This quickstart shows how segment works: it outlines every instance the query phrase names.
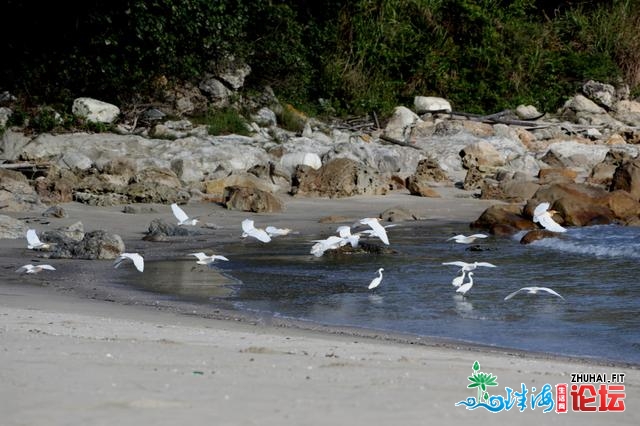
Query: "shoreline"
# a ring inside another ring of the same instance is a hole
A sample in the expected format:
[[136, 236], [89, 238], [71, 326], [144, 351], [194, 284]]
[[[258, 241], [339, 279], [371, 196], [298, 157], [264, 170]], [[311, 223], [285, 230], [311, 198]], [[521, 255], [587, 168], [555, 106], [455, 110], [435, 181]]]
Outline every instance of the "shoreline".
[[[28, 277], [15, 274], [14, 269], [28, 254], [23, 240], [0, 240], [6, 254], [0, 262], [0, 308], [2, 344], [0, 360], [7, 368], [1, 373], [0, 400], [9, 424], [42, 424], [50, 413], [50, 424], [141, 424], [167, 420], [231, 424], [266, 424], [387, 423], [401, 419], [404, 424], [424, 424], [425, 415], [448, 426], [477, 418], [478, 412], [453, 405], [470, 395], [466, 381], [475, 360], [500, 378], [499, 394], [509, 385], [569, 382], [571, 373], [625, 372], [629, 391], [640, 385], [640, 366], [618, 362], [523, 351], [346, 327], [334, 327], [223, 310], [206, 314], [191, 311], [189, 302], [165, 306], [157, 295], [145, 303], [140, 298], [128, 301], [114, 288], [100, 285], [112, 279], [112, 262], [61, 260], [70, 269], [54, 274]], [[191, 203], [183, 207], [195, 216], [213, 214], [212, 220], [219, 228], [206, 229], [203, 238], [215, 237], [217, 243], [240, 237], [239, 221], [249, 216], [278, 225], [318, 232], [337, 226], [318, 223], [319, 218], [335, 215], [359, 217], [368, 210], [370, 216], [403, 202], [428, 220], [471, 222], [492, 202], [450, 196], [444, 199], [422, 199], [401, 195], [334, 200], [291, 200], [284, 213], [258, 215], [232, 211], [207, 203]], [[56, 228], [81, 219], [87, 231], [104, 228], [122, 236], [128, 251], [142, 250], [150, 259], [161, 260], [195, 246], [190, 240], [149, 243], [140, 239], [152, 217], [173, 220], [167, 206], [155, 206], [156, 212], [124, 215], [122, 207], [94, 208], [73, 203], [64, 206], [70, 217], [50, 220], [51, 225], [33, 224], [38, 229]], [[599, 416], [575, 415], [545, 417], [545, 422], [561, 424], [598, 424]], [[541, 410], [511, 411], [494, 419], [513, 422], [514, 411], [525, 425], [539, 424]], [[616, 414], [617, 424], [638, 424], [640, 413], [628, 396], [626, 413]], [[38, 218], [36, 214], [11, 214], [16, 217]]]

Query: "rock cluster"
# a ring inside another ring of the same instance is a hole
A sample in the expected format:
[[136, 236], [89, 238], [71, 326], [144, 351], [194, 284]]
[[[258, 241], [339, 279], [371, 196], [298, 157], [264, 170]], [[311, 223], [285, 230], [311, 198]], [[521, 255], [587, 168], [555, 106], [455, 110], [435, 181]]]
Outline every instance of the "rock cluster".
[[[472, 225], [500, 235], [535, 227], [530, 216], [533, 203], [549, 201], [560, 214], [560, 223], [576, 226], [615, 222], [634, 225], [640, 220], [640, 164], [638, 145], [640, 141], [640, 102], [628, 98], [628, 92], [591, 80], [555, 114], [541, 114], [533, 106], [519, 106], [516, 110], [481, 116], [454, 111], [446, 99], [431, 97], [416, 97], [413, 109], [399, 105], [385, 125], [349, 126], [348, 122], [324, 123], [297, 113], [303, 129], [299, 132], [287, 131], [277, 125], [284, 107], [270, 94], [268, 103], [255, 101], [255, 111], [247, 124], [252, 136], [229, 135], [219, 136], [209, 135], [206, 126], [199, 126], [186, 119], [167, 121], [161, 111], [145, 126], [119, 123], [117, 133], [82, 133], [25, 135], [18, 127], [3, 131], [0, 155], [5, 170], [0, 170], [0, 211], [20, 211], [73, 200], [94, 205], [138, 203], [183, 203], [194, 197], [221, 203], [230, 209], [275, 212], [285, 209], [281, 194], [310, 197], [348, 197], [359, 194], [380, 195], [402, 187], [417, 196], [438, 197], [438, 187], [455, 185], [471, 191], [480, 198], [500, 200]], [[76, 102], [73, 109], [83, 117], [101, 122], [112, 120], [118, 109], [84, 97]], [[198, 97], [185, 90], [179, 95], [184, 106], [198, 104]], [[218, 93], [215, 78], [192, 93]], [[240, 88], [244, 73], [236, 78]], [[37, 166], [40, 173], [28, 173]]]

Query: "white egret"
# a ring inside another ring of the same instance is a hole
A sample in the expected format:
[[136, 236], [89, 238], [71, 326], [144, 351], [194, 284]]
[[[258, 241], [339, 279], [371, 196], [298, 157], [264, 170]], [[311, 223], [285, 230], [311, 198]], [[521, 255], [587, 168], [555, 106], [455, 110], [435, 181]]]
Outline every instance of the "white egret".
[[497, 267], [489, 262], [477, 262], [469, 263], [461, 261], [454, 261], [452, 262], [443, 262], [442, 265], [455, 265], [461, 267], [460, 272], [468, 272], [474, 270], [478, 267]]
[[118, 268], [120, 265], [126, 261], [131, 261], [134, 265], [138, 271], [143, 272], [144, 268], [144, 259], [140, 254], [136, 253], [122, 253], [114, 260], [114, 268]]
[[566, 229], [553, 220], [552, 215], [558, 212], [554, 210], [549, 210], [550, 203], [544, 202], [538, 205], [535, 209], [533, 215], [533, 222], [539, 223], [546, 229], [553, 232], [566, 232]]
[[362, 233], [351, 233], [351, 227], [344, 225], [339, 227], [335, 230], [338, 232], [340, 237], [345, 241], [345, 244], [348, 243], [354, 248], [357, 248], [359, 244], [359, 240]]
[[265, 232], [271, 237], [288, 235], [292, 230], [288, 228], [279, 228], [272, 226], [268, 226], [265, 228]]
[[50, 244], [42, 242], [37, 235], [36, 230], [32, 229], [28, 229], [26, 234], [27, 244], [27, 249], [33, 249], [37, 250], [42, 249], [46, 249], [50, 248]]
[[250, 219], [245, 219], [242, 223], [242, 228], [243, 232], [242, 236], [243, 238], [248, 237], [252, 237], [257, 239], [262, 242], [267, 243], [271, 241], [271, 237], [269, 235], [264, 229], [260, 228], [256, 228], [254, 225], [254, 221]]
[[382, 272], [384, 271], [384, 268], [379, 268], [377, 272], [379, 275], [371, 281], [368, 287], [368, 289], [373, 289], [379, 286], [382, 280], [383, 276]]
[[177, 225], [185, 225], [194, 226], [199, 220], [195, 218], [191, 218], [187, 215], [185, 211], [178, 206], [176, 202], [170, 205], [174, 215], [178, 221]]
[[460, 293], [464, 296], [465, 296], [468, 291], [472, 288], [473, 284], [473, 280], [472, 275], [473, 277], [473, 272], [469, 272], [467, 275], [469, 279], [469, 281], [460, 285], [455, 292]]
[[461, 274], [461, 275], [455, 277], [452, 281], [452, 285], [456, 287], [460, 287], [464, 281], [466, 275], [466, 271], [463, 270]]
[[321, 257], [325, 251], [332, 249], [337, 249], [347, 243], [342, 237], [336, 236], [331, 236], [326, 239], [322, 240], [312, 240], [316, 243], [312, 247], [310, 253], [317, 257]]
[[33, 274], [38, 273], [44, 270], [56, 270], [54, 267], [48, 264], [42, 264], [38, 265], [26, 264], [17, 269], [15, 272], [22, 273]]
[[373, 232], [372, 236], [373, 235], [377, 236], [385, 245], [389, 245], [388, 237], [385, 229], [379, 222], [378, 218], [364, 218], [359, 221], [360, 224], [368, 225]]
[[229, 259], [224, 256], [214, 254], [210, 256], [207, 255], [203, 252], [199, 252], [195, 253], [190, 253], [191, 256], [195, 256], [198, 260], [196, 262], [197, 264], [206, 265], [210, 267], [211, 267], [213, 263], [217, 260], [221, 260], [228, 261]]
[[524, 287], [506, 296], [503, 300], [508, 300], [516, 295], [521, 292], [526, 292], [529, 294], [536, 294], [540, 292], [540, 291], [549, 293], [558, 297], [565, 300], [560, 294], [555, 291], [551, 289], [546, 287], [541, 287], [534, 286], [530, 287]]
[[447, 241], [453, 240], [457, 243], [464, 244], [468, 244], [473, 243], [476, 239], [483, 238], [487, 238], [488, 236], [484, 234], [475, 234], [467, 236], [460, 234], [459, 234], [447, 239]]

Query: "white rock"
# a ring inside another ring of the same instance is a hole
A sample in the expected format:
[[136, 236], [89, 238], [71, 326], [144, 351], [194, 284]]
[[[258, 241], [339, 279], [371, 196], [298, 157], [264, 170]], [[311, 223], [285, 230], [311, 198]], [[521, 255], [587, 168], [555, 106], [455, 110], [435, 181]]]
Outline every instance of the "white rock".
[[76, 116], [84, 118], [92, 122], [107, 123], [111, 123], [116, 120], [120, 113], [120, 109], [116, 106], [111, 104], [87, 97], [82, 97], [74, 100], [72, 108], [72, 113]]
[[445, 99], [438, 97], [416, 96], [414, 99], [414, 105], [415, 111], [419, 114], [430, 112], [451, 112], [452, 110], [450, 103]]
[[298, 165], [305, 165], [310, 167], [316, 170], [322, 166], [322, 162], [320, 157], [318, 154], [310, 152], [297, 152], [293, 153], [288, 153], [283, 155], [280, 160], [280, 164], [282, 168], [292, 174]]

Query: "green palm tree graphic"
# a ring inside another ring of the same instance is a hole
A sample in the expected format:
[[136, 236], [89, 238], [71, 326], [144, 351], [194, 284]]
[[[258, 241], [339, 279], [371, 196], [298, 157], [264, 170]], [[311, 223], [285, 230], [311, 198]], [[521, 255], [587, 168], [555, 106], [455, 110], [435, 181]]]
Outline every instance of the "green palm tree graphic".
[[488, 399], [489, 395], [486, 391], [488, 386], [497, 386], [497, 376], [487, 373], [480, 372], [480, 364], [476, 360], [473, 365], [473, 372], [472, 376], [468, 377], [471, 383], [466, 387], [470, 388], [474, 388], [474, 387], [478, 389], [478, 402], [484, 402]]

